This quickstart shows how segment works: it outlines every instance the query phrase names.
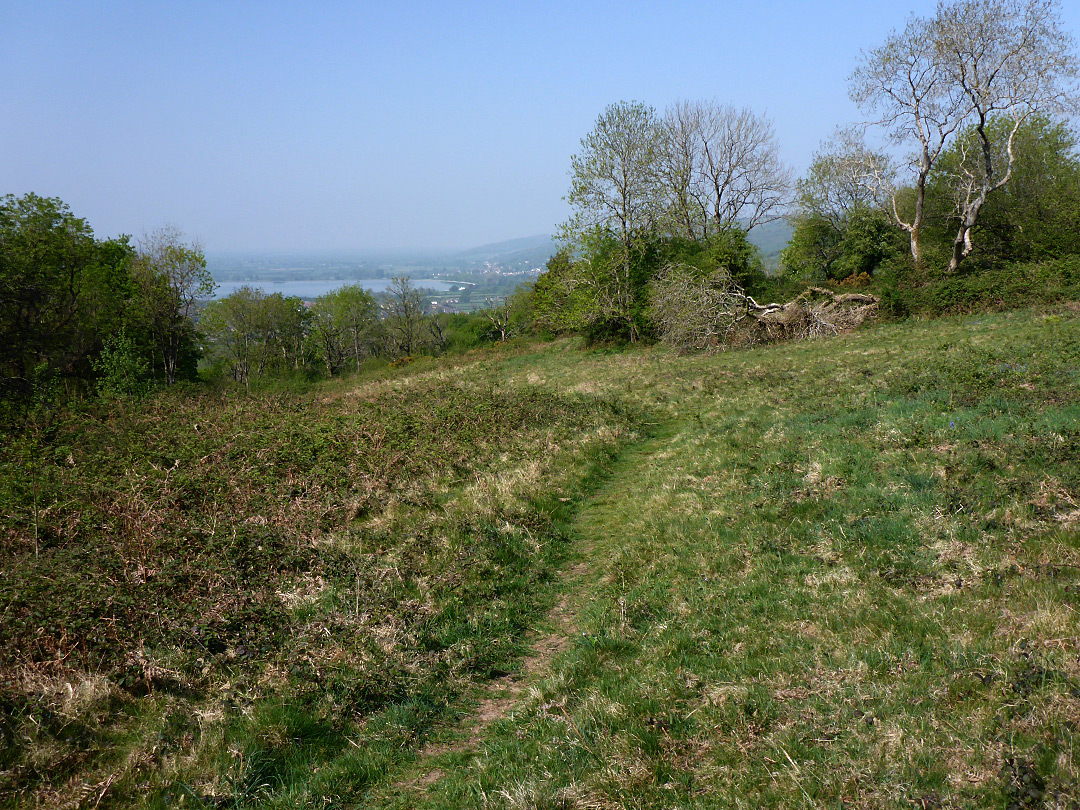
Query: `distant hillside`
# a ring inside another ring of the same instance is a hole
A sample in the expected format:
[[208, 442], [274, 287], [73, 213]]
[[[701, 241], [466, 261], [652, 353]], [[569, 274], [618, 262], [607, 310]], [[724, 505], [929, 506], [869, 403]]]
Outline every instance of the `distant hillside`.
[[529, 263], [541, 268], [556, 251], [556, 245], [551, 235], [542, 234], [492, 243], [469, 249], [452, 257], [454, 261], [470, 263], [489, 262], [507, 265], [523, 263]]
[[759, 248], [767, 267], [774, 269], [779, 266], [779, 254], [789, 243], [792, 233], [792, 227], [786, 219], [781, 219], [776, 221], [760, 225], [752, 229], [748, 235], [749, 241]]

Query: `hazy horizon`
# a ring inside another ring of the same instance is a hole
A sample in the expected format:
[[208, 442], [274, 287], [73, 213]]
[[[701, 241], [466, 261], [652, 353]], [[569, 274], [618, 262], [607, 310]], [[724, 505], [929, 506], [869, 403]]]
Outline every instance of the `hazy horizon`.
[[[862, 50], [874, 47], [912, 14], [932, 14], [935, 0], [917, 0], [891, 7], [845, 0], [824, 6], [787, 0], [760, 6], [676, 2], [662, 6], [632, 2], [613, 15], [604, 2], [552, 2], [509, 6], [493, 2], [360, 4], [333, 1], [313, 6], [177, 3], [165, 5], [116, 0], [97, 3], [8, 3], [0, 15], [0, 66], [9, 80], [0, 99], [0, 192], [60, 197], [102, 237], [144, 234], [171, 223], [212, 252], [361, 252], [389, 254], [447, 253], [533, 234], [554, 233], [570, 212], [564, 200], [571, 158], [607, 104], [636, 99], [661, 110], [679, 99], [714, 99], [770, 116], [785, 161], [802, 174], [820, 142], [860, 116], [847, 96], [847, 78]], [[1080, 31], [1080, 3], [1061, 8], [1065, 30]]]

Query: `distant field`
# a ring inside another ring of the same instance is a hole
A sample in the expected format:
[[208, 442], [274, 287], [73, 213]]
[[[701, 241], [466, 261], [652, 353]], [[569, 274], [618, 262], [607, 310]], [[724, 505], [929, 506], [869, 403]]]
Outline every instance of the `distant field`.
[[1080, 796], [1080, 306], [877, 325], [840, 338], [683, 358], [658, 348], [588, 349], [575, 340], [508, 346], [325, 385], [303, 395], [165, 392], [143, 406], [93, 406], [0, 442], [0, 511], [3, 515], [0, 802], [6, 806], [569, 808], [1072, 807]]

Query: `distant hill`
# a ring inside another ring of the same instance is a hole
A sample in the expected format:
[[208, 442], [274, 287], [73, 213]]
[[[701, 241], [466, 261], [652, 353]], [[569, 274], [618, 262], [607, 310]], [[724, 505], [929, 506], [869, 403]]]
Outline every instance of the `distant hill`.
[[774, 269], [779, 266], [779, 253], [789, 244], [793, 230], [787, 219], [782, 219], [757, 226], [748, 233], [748, 240], [760, 250], [766, 266], [770, 269]]
[[537, 267], [543, 267], [547, 261], [556, 251], [556, 245], [551, 235], [542, 234], [492, 243], [469, 249], [456, 254], [452, 258], [455, 262], [474, 263], [490, 262], [506, 265], [527, 263]]

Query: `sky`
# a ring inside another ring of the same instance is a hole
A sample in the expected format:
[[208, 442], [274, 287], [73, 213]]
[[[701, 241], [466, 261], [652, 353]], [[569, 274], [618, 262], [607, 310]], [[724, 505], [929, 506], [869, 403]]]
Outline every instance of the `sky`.
[[[932, 15], [934, 0], [883, 4], [860, 1], [671, 2], [415, 2], [404, 0], [341, 2], [208, 2], [4, 0], [0, 7], [0, 194], [58, 196], [102, 238], [127, 233], [138, 237], [168, 223], [202, 242], [207, 252], [426, 249], [462, 248], [553, 231], [568, 217], [569, 160], [607, 104], [632, 99], [662, 110], [678, 99], [711, 100], [749, 108], [772, 119], [784, 160], [801, 174], [821, 141], [861, 116], [847, 97], [847, 78], [863, 50], [874, 47], [912, 14]], [[1069, 1], [1062, 10], [1065, 28], [1080, 32], [1080, 3]]]

